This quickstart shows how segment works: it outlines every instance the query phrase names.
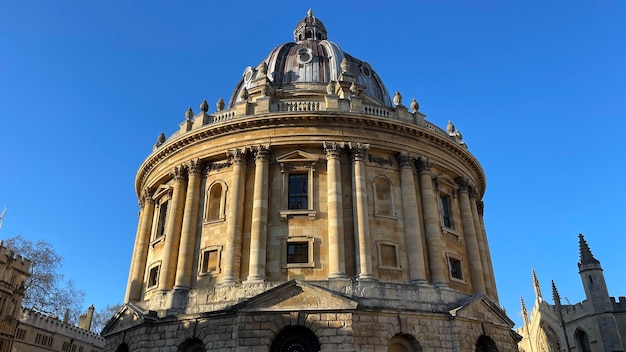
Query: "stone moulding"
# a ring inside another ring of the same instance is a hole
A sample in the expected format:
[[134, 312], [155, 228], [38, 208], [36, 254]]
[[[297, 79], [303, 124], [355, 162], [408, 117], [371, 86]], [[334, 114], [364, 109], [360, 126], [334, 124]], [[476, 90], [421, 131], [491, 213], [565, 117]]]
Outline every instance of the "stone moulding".
[[216, 124], [210, 124], [189, 132], [170, 137], [164, 144], [147, 157], [140, 167], [135, 180], [136, 193], [139, 195], [144, 187], [148, 176], [160, 161], [181, 153], [190, 147], [206, 141], [212, 138], [225, 136], [250, 130], [257, 130], [265, 128], [288, 127], [308, 127], [331, 126], [340, 128], [345, 127], [354, 128], [358, 126], [387, 132], [391, 131], [400, 133], [445, 149], [471, 166], [472, 170], [477, 177], [478, 182], [477, 187], [482, 195], [486, 187], [486, 181], [483, 170], [477, 160], [464, 146], [459, 144], [442, 131], [438, 131], [429, 124], [423, 126], [398, 120], [391, 120], [387, 118], [379, 118], [368, 115], [349, 113], [336, 113], [324, 111], [319, 112], [311, 111], [306, 113], [290, 114], [273, 114], [257, 115]]

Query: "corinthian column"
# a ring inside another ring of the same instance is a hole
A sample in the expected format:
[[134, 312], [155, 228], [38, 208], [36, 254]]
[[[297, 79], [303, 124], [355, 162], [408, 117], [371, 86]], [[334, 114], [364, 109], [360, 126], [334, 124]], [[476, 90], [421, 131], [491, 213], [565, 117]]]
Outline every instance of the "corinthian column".
[[435, 197], [432, 180], [431, 169], [434, 164], [427, 159], [419, 158], [417, 161], [423, 210], [424, 224], [430, 273], [432, 283], [438, 285], [445, 285], [445, 281], [442, 250], [441, 240], [442, 236], [440, 224], [438, 206]]
[[491, 297], [494, 298], [493, 294], [494, 290], [492, 286], [491, 277], [493, 276], [492, 269], [488, 263], [486, 251], [484, 238], [480, 221], [480, 218], [477, 207], [477, 201], [478, 195], [475, 189], [472, 189], [473, 191], [469, 193], [471, 210], [475, 229], [476, 236], [480, 257], [481, 264], [482, 268], [485, 287], [486, 294]]
[[459, 186], [458, 190], [463, 232], [465, 239], [466, 247], [474, 292], [484, 294], [486, 293], [481, 261], [477, 238], [473, 219], [469, 197], [469, 192], [471, 187], [467, 179], [460, 177], [454, 180]]
[[329, 260], [329, 264], [328, 279], [346, 278], [345, 269], [344, 235], [343, 218], [342, 194], [340, 164], [340, 159], [342, 144], [324, 142], [324, 148], [327, 158], [327, 182], [328, 226]]
[[174, 282], [176, 271], [176, 267], [178, 259], [178, 254], [184, 205], [183, 196], [186, 192], [186, 166], [180, 166], [175, 168], [173, 173], [174, 179], [173, 191], [171, 203], [171, 211], [168, 216], [165, 236], [164, 251], [159, 278], [158, 291], [166, 291], [172, 289]]
[[202, 173], [201, 162], [197, 159], [190, 161], [188, 171], [189, 177], [185, 201], [179, 252], [178, 256], [179, 260], [177, 264], [175, 283], [174, 289], [182, 289], [186, 290], [190, 289], [193, 271], [192, 270], [193, 261], [196, 256], [194, 249], [196, 240], [198, 220]]
[[145, 189], [139, 199], [140, 209], [139, 221], [133, 255], [131, 262], [131, 269], [125, 299], [125, 303], [133, 301], [134, 302], [139, 301], [141, 298], [143, 279], [146, 263], [148, 249], [150, 238], [153, 214], [154, 214], [154, 201], [152, 198], [153, 190]]
[[259, 282], [265, 280], [266, 252], [267, 228], [268, 196], [269, 151], [269, 147], [265, 146], [259, 146], [254, 150], [255, 158], [255, 174], [251, 230], [250, 257], [248, 282]]
[[409, 274], [409, 279], [411, 283], [421, 283], [426, 282], [425, 266], [422, 239], [421, 226], [419, 222], [419, 211], [417, 203], [415, 184], [413, 169], [413, 158], [407, 153], [402, 152], [398, 154], [397, 158], [400, 165], [400, 172], [402, 192], [402, 196], [404, 227], [408, 254]]
[[[493, 269], [490, 253], [489, 245], [484, 223], [484, 204], [482, 200], [476, 200], [476, 206], [478, 213], [480, 231], [477, 233], [481, 237], [484, 244], [484, 253], [485, 261], [483, 261], [483, 268], [488, 267], [490, 274], [489, 276], [485, 276], [485, 281], [490, 283], [488, 286], [486, 283], [487, 293], [496, 302], [498, 302], [498, 295], [495, 280], [495, 275]], [[491, 291], [488, 289], [491, 288]]]
[[243, 149], [235, 149], [227, 151], [227, 155], [231, 160], [233, 166], [232, 173], [232, 180], [229, 195], [229, 201], [227, 201], [228, 206], [226, 218], [227, 223], [226, 238], [226, 242], [223, 253], [223, 276], [220, 285], [231, 285], [236, 283], [239, 278], [236, 272], [236, 262], [240, 245], [241, 234], [242, 230], [244, 201], [245, 175], [246, 170], [245, 155], [245, 148]]
[[353, 178], [355, 206], [355, 214], [356, 242], [358, 250], [357, 257], [357, 271], [358, 279], [363, 280], [373, 279], [371, 268], [370, 239], [366, 189], [365, 170], [364, 164], [365, 154], [370, 145], [365, 145], [358, 143], [354, 144], [349, 144], [352, 154]]

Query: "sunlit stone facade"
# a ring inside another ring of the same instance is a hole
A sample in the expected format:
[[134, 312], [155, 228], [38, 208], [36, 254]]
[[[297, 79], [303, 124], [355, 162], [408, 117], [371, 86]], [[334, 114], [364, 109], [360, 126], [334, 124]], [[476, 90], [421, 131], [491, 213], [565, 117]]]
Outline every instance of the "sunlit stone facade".
[[162, 135], [136, 175], [136, 187], [141, 207], [126, 296], [127, 303], [106, 328], [107, 351], [448, 351], [506, 351], [515, 349], [511, 328], [513, 324], [498, 307], [498, 299], [483, 218], [484, 172], [451, 122], [444, 131], [426, 120], [415, 99], [406, 107], [398, 91], [392, 98], [372, 66], [342, 51], [338, 45], [328, 40], [323, 23], [310, 13], [295, 27], [294, 41], [278, 46], [255, 67], [246, 68], [227, 105], [221, 98], [212, 113], [205, 101], [196, 115], [190, 108], [178, 132], [166, 139]]

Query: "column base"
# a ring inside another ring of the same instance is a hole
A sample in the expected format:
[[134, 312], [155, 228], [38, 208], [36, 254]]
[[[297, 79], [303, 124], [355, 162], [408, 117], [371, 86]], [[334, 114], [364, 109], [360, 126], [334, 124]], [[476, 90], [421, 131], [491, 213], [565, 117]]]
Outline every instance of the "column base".
[[329, 281], [330, 280], [337, 279], [346, 279], [347, 277], [345, 273], [333, 273], [328, 276]]
[[376, 281], [372, 274], [363, 274], [365, 275], [360, 275], [357, 277], [357, 281]]
[[409, 281], [410, 284], [415, 285], [428, 285], [428, 283], [426, 279], [420, 278], [421, 279], [416, 279]]
[[245, 282], [244, 280], [244, 284], [258, 284], [266, 282], [264, 277], [248, 277], [248, 278]]

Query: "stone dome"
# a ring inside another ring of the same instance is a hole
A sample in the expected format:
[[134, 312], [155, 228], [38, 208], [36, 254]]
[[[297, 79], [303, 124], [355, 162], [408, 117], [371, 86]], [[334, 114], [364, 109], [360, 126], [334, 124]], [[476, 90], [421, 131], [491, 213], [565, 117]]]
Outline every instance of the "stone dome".
[[368, 63], [352, 56], [344, 51], [335, 43], [327, 40], [327, 32], [323, 23], [312, 14], [310, 10], [307, 16], [299, 22], [294, 30], [294, 42], [289, 42], [278, 46], [255, 68], [250, 67], [246, 68], [231, 97], [229, 106], [233, 107], [236, 103], [242, 101], [242, 89], [249, 91], [259, 84], [268, 83], [278, 95], [294, 95], [303, 96], [324, 94], [329, 83], [346, 78], [354, 82], [356, 88], [369, 104], [392, 107], [390, 96], [381, 79]]

